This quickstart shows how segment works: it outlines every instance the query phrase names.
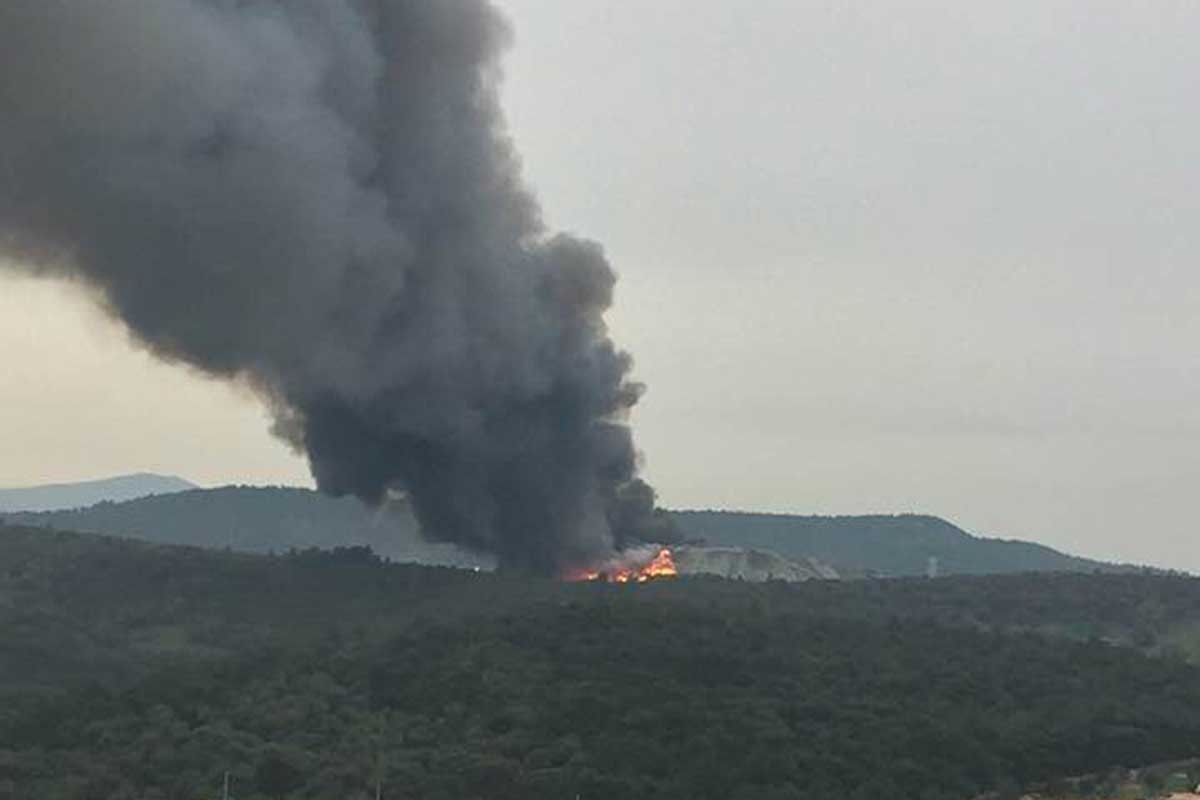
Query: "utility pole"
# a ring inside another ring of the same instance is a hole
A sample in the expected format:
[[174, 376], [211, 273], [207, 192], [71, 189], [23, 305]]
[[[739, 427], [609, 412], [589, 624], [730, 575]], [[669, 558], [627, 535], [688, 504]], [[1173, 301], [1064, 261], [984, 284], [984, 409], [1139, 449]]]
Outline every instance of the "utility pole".
[[223, 793], [223, 800], [230, 800], [230, 796], [229, 792], [230, 788], [230, 773], [226, 770], [224, 774]]

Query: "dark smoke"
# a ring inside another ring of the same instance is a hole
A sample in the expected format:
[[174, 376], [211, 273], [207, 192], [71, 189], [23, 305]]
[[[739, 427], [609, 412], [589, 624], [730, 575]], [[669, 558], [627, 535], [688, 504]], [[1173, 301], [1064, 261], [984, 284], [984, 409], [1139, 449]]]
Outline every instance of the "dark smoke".
[[612, 300], [614, 275], [597, 244], [545, 231], [536, 201], [524, 185], [498, 103], [498, 57], [510, 38], [505, 22], [485, 0], [4, 0], [0, 5], [0, 249], [27, 269], [80, 281], [156, 355], [252, 385], [275, 410], [277, 433], [306, 454], [321, 489], [377, 503], [391, 490], [405, 490], [428, 534], [497, 555], [502, 565], [548, 573], [611, 554], [657, 525], [653, 493], [636, 478], [636, 454], [625, 419], [641, 388], [628, 380], [630, 359], [610, 342], [602, 317]]

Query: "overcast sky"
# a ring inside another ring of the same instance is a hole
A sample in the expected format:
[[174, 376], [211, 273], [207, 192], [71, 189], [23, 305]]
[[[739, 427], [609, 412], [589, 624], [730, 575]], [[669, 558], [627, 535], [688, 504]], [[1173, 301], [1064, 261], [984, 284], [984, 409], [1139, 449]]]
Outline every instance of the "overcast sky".
[[[505, 95], [512, 129], [551, 225], [600, 240], [622, 276], [612, 326], [650, 390], [634, 418], [648, 473], [667, 505], [813, 513], [928, 512], [985, 535], [1032, 539], [1080, 554], [1200, 570], [1192, 497], [1200, 483], [1200, 273], [1196, 268], [1200, 208], [1199, 5], [1188, 2], [821, 3], [713, 0], [503, 0], [516, 30]], [[73, 289], [0, 274], [0, 486], [77, 479], [143, 469], [174, 472], [203, 483], [308, 481], [306, 466], [267, 434], [267, 417], [248, 394], [154, 362]]]

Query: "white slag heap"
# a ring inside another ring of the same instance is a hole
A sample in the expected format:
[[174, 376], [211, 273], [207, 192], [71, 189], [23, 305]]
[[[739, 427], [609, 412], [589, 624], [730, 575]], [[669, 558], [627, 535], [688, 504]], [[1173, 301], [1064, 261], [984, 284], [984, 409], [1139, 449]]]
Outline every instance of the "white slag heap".
[[793, 582], [812, 580], [837, 580], [841, 577], [833, 567], [810, 557], [793, 560], [769, 551], [732, 547], [679, 546], [671, 549], [679, 575], [714, 575], [726, 578], [758, 582], [777, 580]]

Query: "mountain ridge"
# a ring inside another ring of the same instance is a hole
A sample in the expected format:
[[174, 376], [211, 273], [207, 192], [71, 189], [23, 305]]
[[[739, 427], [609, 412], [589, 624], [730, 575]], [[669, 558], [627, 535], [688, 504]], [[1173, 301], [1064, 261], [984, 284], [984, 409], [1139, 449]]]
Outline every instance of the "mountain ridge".
[[936, 574], [998, 574], [1033, 571], [1076, 572], [1130, 572], [1148, 568], [1135, 565], [1119, 564], [1068, 554], [1036, 542], [978, 536], [936, 515], [910, 513], [826, 516], [713, 510], [673, 510], [673, 519], [684, 530], [710, 544], [744, 546], [772, 550], [788, 557], [810, 556], [831, 564], [844, 572], [891, 576], [926, 575], [931, 566], [930, 558], [936, 559]]
[[402, 500], [372, 511], [353, 498], [333, 498], [305, 488], [234, 485], [147, 497], [125, 502], [103, 502], [89, 508], [6, 515], [12, 524], [127, 537], [162, 544], [186, 545], [253, 553], [280, 553], [295, 549], [369, 546], [380, 556], [394, 560], [461, 566], [490, 566], [487, 559], [468, 554], [450, 545], [427, 542], [420, 537], [417, 525]]
[[[89, 508], [6, 515], [15, 524], [133, 537], [155, 542], [264, 553], [316, 547], [367, 546], [388, 559], [486, 568], [492, 565], [488, 558], [422, 539], [417, 522], [402, 499], [374, 511], [349, 498], [331, 498], [312, 490], [293, 487], [228, 486], [211, 489], [197, 489], [121, 502], [105, 501]], [[1028, 571], [1129, 572], [1140, 568], [1078, 557], [1036, 543], [976, 536], [939, 517], [923, 514], [824, 516], [728, 511], [670, 511], [672, 518], [689, 539], [715, 546], [767, 550], [788, 558], [817, 558], [849, 576], [925, 576], [933, 557], [939, 574], [997, 574]]]

